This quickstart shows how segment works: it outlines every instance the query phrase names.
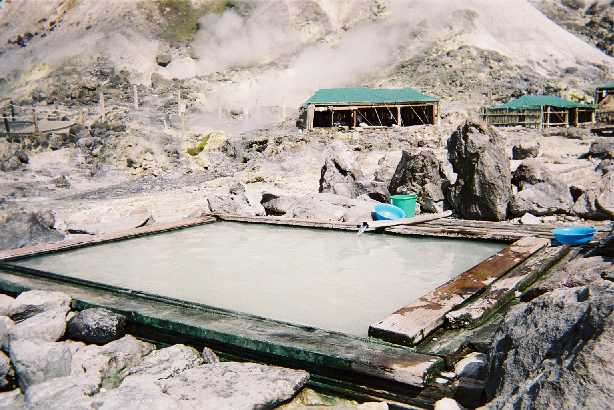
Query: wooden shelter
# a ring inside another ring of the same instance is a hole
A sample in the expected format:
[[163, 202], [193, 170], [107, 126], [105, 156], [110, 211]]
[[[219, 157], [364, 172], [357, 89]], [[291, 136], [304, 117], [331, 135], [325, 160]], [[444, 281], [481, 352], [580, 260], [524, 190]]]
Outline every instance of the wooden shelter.
[[575, 102], [554, 96], [536, 95], [526, 95], [519, 98], [512, 100], [507, 103], [482, 109], [481, 114], [483, 120], [488, 124], [494, 126], [521, 126], [533, 128], [564, 127], [576, 126], [593, 123], [595, 111], [593, 106]]
[[596, 125], [592, 131], [598, 134], [614, 133], [614, 81], [597, 87], [595, 91]]
[[378, 127], [405, 126], [435, 124], [437, 120], [439, 99], [425, 95], [412, 88], [388, 89], [363, 88], [344, 88], [320, 89], [303, 104], [302, 126], [308, 130], [318, 127], [332, 127], [336, 126], [357, 127]]

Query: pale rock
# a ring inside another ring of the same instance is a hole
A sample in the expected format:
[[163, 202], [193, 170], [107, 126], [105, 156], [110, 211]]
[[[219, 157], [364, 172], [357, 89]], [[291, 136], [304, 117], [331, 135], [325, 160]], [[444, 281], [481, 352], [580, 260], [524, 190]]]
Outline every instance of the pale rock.
[[11, 318], [16, 321], [23, 320], [42, 312], [52, 310], [62, 311], [66, 314], [70, 308], [71, 297], [61, 292], [36, 290], [30, 290], [22, 293], [18, 295], [14, 302], [11, 314]]
[[204, 347], [201, 353], [203, 360], [204, 363], [207, 364], [219, 363], [220, 361], [218, 357], [213, 350], [207, 347]]
[[9, 296], [4, 294], [0, 294], [0, 316], [8, 316], [12, 313], [13, 305], [15, 299]]
[[99, 391], [99, 387], [95, 379], [78, 376], [67, 376], [54, 378], [32, 386], [27, 389], [25, 395], [26, 406], [30, 410], [62, 410], [66, 409], [77, 410], [89, 410], [92, 408], [90, 404], [91, 397]]
[[174, 376], [186, 370], [203, 364], [203, 359], [197, 350], [191, 347], [182, 344], [178, 344], [172, 346], [153, 351], [147, 355], [135, 366], [128, 369], [123, 372], [123, 377], [150, 377], [156, 379], [166, 379]]
[[434, 410], [463, 410], [464, 408], [455, 400], [451, 398], [443, 398], [435, 402], [434, 406]]
[[9, 342], [9, 333], [11, 328], [16, 325], [9, 317], [5, 316], [0, 316], [0, 347], [6, 351], [8, 350]]
[[51, 342], [39, 340], [17, 340], [10, 343], [10, 357], [15, 369], [17, 379], [20, 386], [24, 391], [33, 385], [58, 377], [62, 377], [70, 375], [72, 357], [70, 349], [66, 343], [60, 342]]
[[0, 393], [0, 410], [26, 410], [26, 406], [24, 396], [19, 388], [14, 390]]
[[541, 223], [541, 219], [527, 212], [520, 219], [520, 223], [524, 225], [534, 225], [539, 224]]
[[14, 340], [25, 339], [38, 339], [48, 341], [56, 341], [63, 337], [66, 327], [66, 311], [57, 309], [42, 312], [26, 319], [12, 326], [9, 331], [9, 340], [12, 344]]
[[187, 370], [174, 377], [167, 380], [161, 380], [157, 382], [167, 395], [194, 407], [223, 409], [221, 408], [237, 409], [272, 408], [292, 398], [307, 382], [310, 375], [304, 371], [250, 363], [225, 362], [204, 365]]

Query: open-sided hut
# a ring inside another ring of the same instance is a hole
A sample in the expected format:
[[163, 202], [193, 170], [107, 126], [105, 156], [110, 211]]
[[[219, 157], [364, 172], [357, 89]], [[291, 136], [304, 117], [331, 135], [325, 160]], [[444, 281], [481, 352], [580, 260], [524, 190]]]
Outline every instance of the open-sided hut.
[[610, 82], [596, 88], [595, 93], [596, 119], [597, 126], [595, 129], [600, 131], [602, 130], [606, 130], [611, 132], [614, 128], [614, 82]]
[[594, 122], [594, 106], [580, 103], [554, 96], [536, 95], [526, 95], [503, 104], [482, 109], [482, 118], [491, 126], [520, 126], [536, 128], [563, 127], [575, 126]]
[[438, 114], [438, 105], [439, 99], [424, 94], [412, 88], [386, 89], [360, 87], [362, 88], [342, 88], [320, 89], [304, 103], [302, 117], [304, 128], [344, 126], [351, 127], [361, 126], [390, 127], [394, 125], [405, 126], [435, 124]]

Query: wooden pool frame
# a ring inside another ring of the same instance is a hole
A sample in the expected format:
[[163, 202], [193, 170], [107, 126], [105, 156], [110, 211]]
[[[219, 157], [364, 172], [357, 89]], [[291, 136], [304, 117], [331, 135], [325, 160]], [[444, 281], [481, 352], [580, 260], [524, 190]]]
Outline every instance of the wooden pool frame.
[[385, 234], [479, 239], [509, 243], [507, 247], [404, 307], [369, 327], [369, 339], [303, 326], [166, 297], [69, 277], [17, 265], [12, 262], [29, 257], [171, 231], [221, 221], [282, 225], [286, 226], [357, 231], [359, 227], [349, 223], [291, 219], [275, 217], [252, 217], [218, 214], [207, 214], [200, 217], [173, 223], [139, 228], [0, 252], [0, 291], [11, 294], [33, 289], [62, 291], [72, 296], [74, 309], [81, 310], [90, 307], [104, 307], [128, 316], [130, 333], [161, 344], [182, 343], [213, 348], [224, 358], [235, 360], [248, 360], [308, 370], [311, 374], [310, 384], [317, 388], [362, 400], [381, 400], [430, 407], [437, 398], [450, 394], [446, 387], [434, 382], [438, 373], [442, 371], [460, 345], [451, 350], [433, 342], [433, 335], [465, 329], [477, 328], [514, 297], [514, 293], [527, 287], [568, 253], [567, 246], [551, 247], [549, 226], [523, 226], [500, 223], [446, 219], [409, 226], [399, 226], [383, 230]]

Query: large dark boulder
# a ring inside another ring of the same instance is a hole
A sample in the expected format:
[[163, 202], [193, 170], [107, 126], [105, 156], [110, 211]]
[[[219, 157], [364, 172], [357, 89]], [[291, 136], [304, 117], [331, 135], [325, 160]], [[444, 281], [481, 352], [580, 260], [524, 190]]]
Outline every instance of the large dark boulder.
[[573, 205], [573, 198], [569, 186], [558, 178], [536, 159], [524, 161], [513, 174], [512, 183], [518, 187], [518, 191], [513, 197], [510, 203], [510, 213], [515, 216], [520, 216], [528, 212], [534, 215], [542, 216], [563, 213], [568, 213]]
[[442, 189], [446, 180], [445, 175], [441, 168], [441, 163], [432, 150], [426, 150], [413, 154], [406, 151], [402, 151], [401, 158], [397, 166], [388, 188], [391, 195], [400, 194], [415, 193], [422, 212], [440, 212], [443, 208], [444, 194]]
[[544, 293], [525, 303], [521, 303], [510, 310], [495, 337], [489, 357], [490, 363], [490, 373], [487, 386], [487, 392], [492, 401], [485, 407], [491, 409], [535, 408], [546, 409], [577, 408], [610, 408], [614, 398], [614, 387], [611, 382], [614, 372], [614, 363], [611, 359], [614, 354], [614, 289], [611, 282], [601, 279], [601, 273], [610, 266], [607, 259], [598, 258], [577, 258], [556, 272], [541, 286]]
[[446, 193], [455, 210], [464, 218], [498, 221], [506, 220], [508, 204], [512, 196], [511, 183], [511, 174], [508, 157], [506, 153], [504, 141], [491, 129], [482, 124], [466, 121], [452, 135], [447, 141], [448, 155], [454, 171], [458, 176], [454, 185], [450, 186]]
[[55, 221], [54, 215], [50, 212], [29, 212], [24, 211], [0, 215], [0, 250], [18, 248], [26, 246], [62, 240], [64, 236], [63, 234], [54, 229]]
[[77, 340], [102, 345], [121, 338], [126, 334], [126, 326], [127, 322], [126, 317], [103, 308], [92, 308], [81, 311], [68, 322], [66, 334], [69, 339]]

